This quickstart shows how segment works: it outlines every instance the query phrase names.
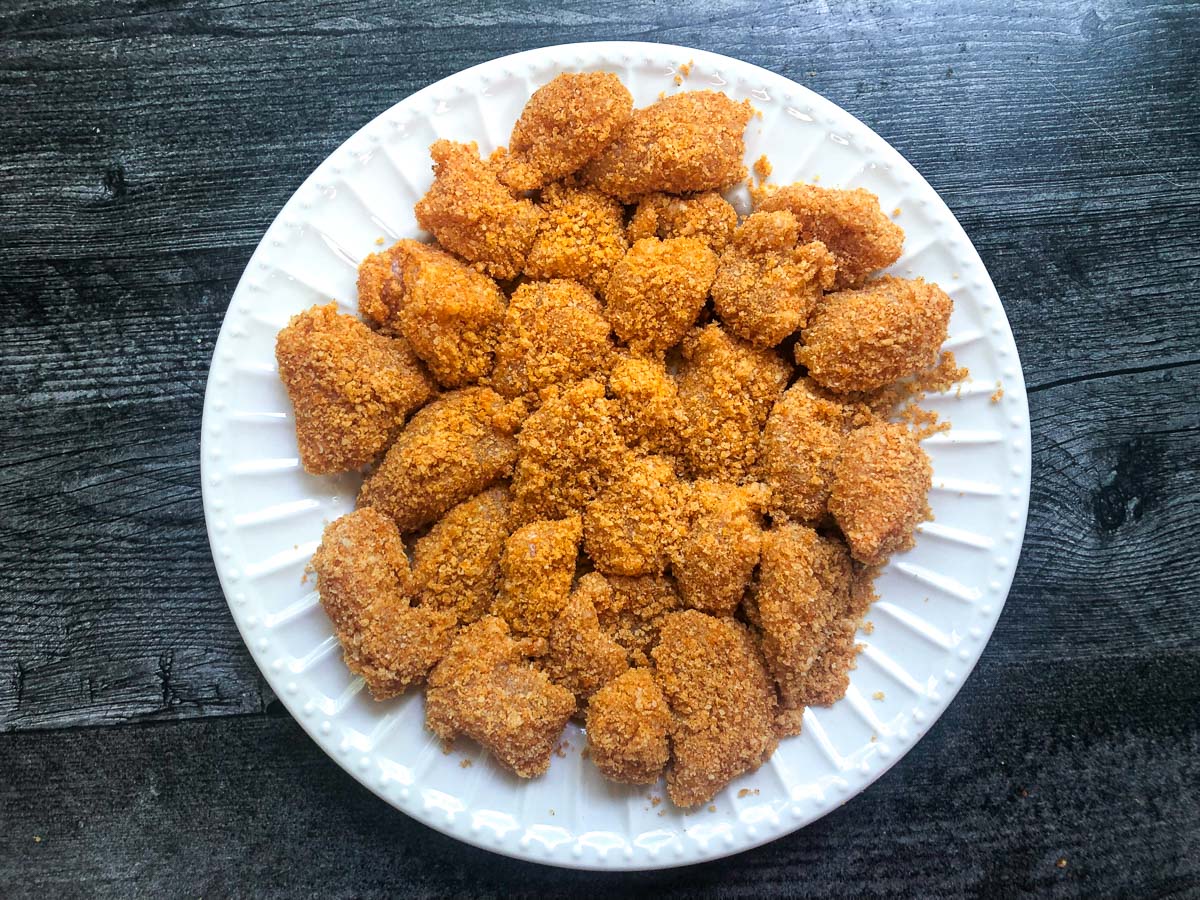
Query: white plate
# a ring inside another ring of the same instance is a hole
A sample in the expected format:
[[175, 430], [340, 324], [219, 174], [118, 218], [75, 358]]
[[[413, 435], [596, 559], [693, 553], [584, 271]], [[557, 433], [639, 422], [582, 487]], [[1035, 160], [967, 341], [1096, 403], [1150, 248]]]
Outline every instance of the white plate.
[[[504, 57], [455, 74], [403, 100], [358, 131], [310, 175], [267, 230], [237, 287], [216, 345], [205, 398], [201, 446], [204, 507], [216, 567], [234, 618], [258, 666], [293, 716], [331, 757], [388, 803], [438, 830], [483, 848], [534, 861], [577, 868], [640, 869], [686, 864], [730, 854], [790, 833], [839, 806], [882, 774], [920, 738], [950, 702], [978, 658], [998, 618], [1014, 573], [1026, 521], [1030, 470], [1028, 409], [1019, 358], [1003, 308], [979, 256], [946, 205], [899, 153], [850, 114], [798, 84], [753, 65], [699, 50], [647, 43], [609, 42], [551, 47]], [[438, 137], [477, 141], [484, 153], [504, 142], [529, 93], [562, 70], [615, 70], [641, 106], [681, 89], [716, 88], [761, 110], [747, 130], [747, 163], [767, 152], [778, 184], [819, 177], [821, 186], [870, 188], [906, 230], [905, 253], [892, 271], [937, 281], [956, 301], [948, 343], [973, 377], [962, 389], [926, 401], [953, 421], [953, 430], [925, 441], [934, 466], [933, 522], [925, 524], [915, 549], [894, 559], [876, 583], [881, 599], [867, 616], [873, 624], [846, 697], [831, 708], [806, 711], [802, 736], [784, 741], [767, 765], [734, 781], [706, 808], [687, 815], [671, 806], [662, 788], [629, 788], [608, 783], [581, 754], [586, 740], [577, 725], [568, 726], [565, 753], [542, 778], [527, 783], [505, 773], [468, 741], [446, 756], [423, 724], [422, 691], [385, 703], [375, 703], [345, 668], [329, 624], [303, 571], [326, 523], [353, 508], [357, 476], [312, 477], [299, 468], [290, 404], [277, 377], [273, 353], [276, 333], [294, 313], [332, 298], [354, 312], [356, 264], [384, 240], [420, 235], [411, 210], [432, 180], [427, 148]]]

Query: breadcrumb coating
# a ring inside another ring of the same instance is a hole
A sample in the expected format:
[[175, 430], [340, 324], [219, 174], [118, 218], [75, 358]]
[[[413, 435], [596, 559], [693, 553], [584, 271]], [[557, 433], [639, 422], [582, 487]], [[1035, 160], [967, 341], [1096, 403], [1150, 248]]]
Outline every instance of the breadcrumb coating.
[[796, 699], [798, 704], [828, 706], [844, 696], [849, 684], [849, 672], [854, 669], [859, 646], [856, 640], [856, 633], [869, 606], [876, 598], [872, 583], [875, 572], [858, 565], [852, 577], [846, 606], [840, 618], [835, 619], [829, 628], [825, 647], [813, 663], [806, 675], [801, 690]]
[[686, 534], [672, 559], [672, 569], [685, 605], [718, 617], [732, 615], [742, 599], [759, 558], [763, 521], [762, 515], [769, 498], [769, 492], [761, 483], [742, 486], [703, 478], [692, 485], [685, 508]]
[[615, 400], [615, 425], [622, 439], [630, 448], [652, 454], [677, 455], [680, 451], [685, 419], [675, 382], [661, 359], [634, 354], [621, 354], [609, 374], [608, 387]]
[[784, 390], [790, 375], [790, 366], [771, 349], [756, 347], [728, 334], [715, 323], [689, 332], [682, 345], [683, 361], [678, 382], [679, 395], [686, 419], [684, 455], [696, 476], [738, 481], [745, 479], [755, 463], [761, 431], [774, 404]]
[[635, 112], [612, 143], [583, 169], [582, 178], [604, 192], [628, 203], [645, 194], [656, 192], [679, 194], [725, 189], [745, 177], [743, 132], [753, 111], [748, 101], [739, 103], [718, 92], [698, 91], [675, 94]]
[[614, 781], [630, 784], [654, 784], [670, 759], [668, 735], [673, 721], [666, 700], [649, 669], [635, 667], [607, 684], [594, 694], [588, 706], [586, 718], [587, 739], [591, 758], [603, 775]]
[[586, 704], [596, 691], [626, 671], [628, 667], [625, 650], [601, 629], [593, 601], [598, 583], [582, 579], [568, 599], [551, 628], [548, 653], [542, 662], [544, 669], [553, 681], [571, 691], [580, 704]]
[[602, 629], [626, 650], [630, 666], [652, 666], [650, 653], [659, 640], [659, 632], [667, 614], [683, 607], [674, 579], [665, 576], [653, 575], [634, 577], [606, 576], [594, 571], [580, 578], [581, 587], [587, 581], [595, 582], [591, 588], [591, 595]]
[[646, 238], [636, 242], [612, 271], [605, 294], [606, 313], [616, 334], [637, 350], [661, 351], [677, 343], [695, 321], [704, 304], [717, 267], [717, 257], [706, 245], [694, 238], [678, 238], [661, 241], [655, 238]]
[[797, 183], [768, 193], [756, 206], [757, 211], [770, 212], [784, 210], [791, 212], [798, 222], [801, 240], [805, 242], [821, 241], [834, 256], [837, 266], [835, 287], [841, 289], [861, 284], [870, 274], [895, 262], [902, 252], [904, 231], [886, 216], [879, 205], [878, 197], [865, 189], [845, 190], [832, 189]]
[[775, 694], [755, 642], [745, 627], [730, 619], [718, 619], [691, 609], [667, 615], [653, 656], [657, 666], [655, 677], [673, 713], [672, 756], [667, 775], [668, 795], [677, 806], [688, 807], [709, 801], [734, 778], [757, 767], [771, 755], [777, 743], [773, 728], [776, 706]]
[[681, 489], [671, 462], [661, 457], [650, 456], [631, 460], [613, 476], [586, 508], [583, 518], [584, 548], [598, 570], [607, 574], [632, 576], [662, 573], [683, 535], [683, 522], [680, 515]]
[[389, 331], [400, 332], [444, 387], [462, 387], [490, 373], [494, 349], [505, 307], [503, 294], [493, 280], [432, 245], [406, 239], [379, 253], [372, 254], [360, 265], [358, 281], [359, 308], [365, 317]]
[[633, 98], [615, 74], [606, 72], [591, 73], [561, 73], [533, 93], [513, 129], [510, 139], [509, 156], [501, 170], [500, 179], [514, 190], [533, 190], [576, 171], [611, 143], [632, 115]]
[[939, 346], [945, 341], [954, 302], [940, 288], [919, 278], [911, 280], [885, 276], [859, 289], [830, 293], [818, 304], [795, 352], [797, 362], [807, 367], [809, 376], [821, 386], [839, 393], [874, 391], [937, 363]]
[[736, 232], [731, 246], [723, 253], [711, 291], [716, 311], [731, 332], [759, 346], [775, 346], [804, 325], [823, 292], [833, 286], [836, 268], [833, 256], [820, 241], [798, 245], [798, 226], [790, 211], [751, 214]]
[[449, 393], [417, 412], [388, 451], [378, 469], [364, 482], [358, 497], [359, 506], [372, 506], [392, 517], [403, 533], [432, 522], [456, 504], [477, 494], [511, 472], [516, 454], [516, 440], [512, 434], [513, 427], [501, 397], [488, 388], [474, 387]]
[[627, 227], [628, 240], [632, 243], [643, 238], [656, 237], [662, 240], [683, 237], [691, 237], [702, 241], [719, 255], [733, 236], [737, 223], [737, 211], [718, 193], [714, 191], [683, 197], [655, 192], [642, 198]]
[[381, 453], [403, 426], [404, 418], [433, 395], [435, 388], [406, 341], [376, 334], [354, 317], [338, 313], [335, 303], [314, 307], [294, 316], [277, 336], [275, 353], [279, 372], [293, 406], [299, 455], [304, 469], [311, 474], [329, 474], [359, 468]]
[[362, 677], [375, 700], [383, 700], [403, 692], [407, 686], [423, 679], [448, 649], [456, 626], [454, 614], [436, 609], [410, 606], [410, 572], [401, 537], [392, 520], [372, 509], [362, 507], [329, 523], [312, 561], [321, 602], [333, 624], [348, 668]]
[[572, 692], [552, 683], [544, 673], [534, 668], [527, 659], [529, 642], [514, 640], [505, 621], [490, 615], [463, 629], [430, 675], [426, 695], [426, 724], [442, 741], [451, 741], [460, 734], [474, 739], [493, 755], [497, 762], [524, 779], [540, 775], [548, 769], [554, 748], [576, 706]]
[[522, 283], [513, 293], [504, 317], [503, 327], [496, 351], [492, 386], [505, 397], [538, 394], [555, 385], [566, 385], [607, 369], [611, 355], [610, 327], [596, 298], [581, 284], [567, 280]]
[[851, 431], [836, 470], [829, 501], [829, 509], [846, 538], [855, 559], [869, 565], [882, 564], [890, 554], [910, 546], [915, 527], [928, 517], [927, 495], [932, 483], [932, 466], [914, 434], [903, 424], [880, 423]]
[[488, 275], [501, 280], [514, 279], [524, 268], [526, 256], [536, 236], [542, 213], [530, 200], [517, 198], [498, 180], [496, 165], [479, 157], [477, 145], [438, 140], [429, 148], [434, 163], [435, 179], [429, 191], [415, 206], [417, 224], [434, 235], [441, 246], [471, 262]]
[[452, 611], [461, 625], [474, 622], [490, 611], [497, 592], [500, 578], [500, 557], [510, 532], [511, 506], [507, 488], [497, 486], [455, 506], [433, 525], [429, 532], [416, 541], [413, 556], [413, 579], [417, 598], [423, 607]]
[[494, 613], [505, 619], [515, 633], [547, 638], [555, 621], [566, 603], [574, 577], [582, 528], [581, 520], [577, 515], [560, 520], [532, 522], [515, 530], [505, 542], [500, 562], [502, 578], [498, 595], [493, 606]]
[[594, 189], [572, 187], [559, 182], [546, 187], [542, 194], [540, 204], [545, 214], [537, 237], [529, 253], [525, 266], [525, 276], [537, 279], [565, 278], [575, 280], [597, 293], [603, 292], [613, 268], [622, 258], [628, 248], [624, 226], [624, 210], [618, 202]]

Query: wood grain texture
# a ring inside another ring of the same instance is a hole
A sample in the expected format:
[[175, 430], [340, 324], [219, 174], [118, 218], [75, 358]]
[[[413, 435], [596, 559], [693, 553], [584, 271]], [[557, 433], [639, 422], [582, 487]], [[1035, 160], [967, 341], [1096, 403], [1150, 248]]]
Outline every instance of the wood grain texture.
[[[583, 0], [566, 4], [343, 0], [323, 2], [8, 0], [0, 19], [0, 473], [0, 732], [1, 878], [31, 894], [390, 894], [618, 891], [625, 885], [737, 896], [763, 893], [1003, 896], [1025, 889], [1066, 896], [1200, 894], [1196, 711], [1200, 618], [1192, 587], [1200, 578], [1200, 195], [1200, 20], [1193, 3], [1041, 2], [660, 3]], [[737, 858], [672, 876], [597, 878], [537, 870], [459, 846], [390, 811], [327, 761], [281, 711], [244, 649], [223, 601], [209, 557], [199, 493], [198, 430], [208, 359], [233, 286], [266, 225], [310, 170], [360, 125], [407, 94], [461, 68], [513, 51], [567, 41], [624, 38], [680, 43], [731, 54], [798, 80], [859, 116], [900, 150], [949, 202], [988, 265], [1012, 322], [1031, 394], [1034, 466], [1029, 529], [1014, 589], [982, 663], [936, 730], [866, 795], [801, 834]]]

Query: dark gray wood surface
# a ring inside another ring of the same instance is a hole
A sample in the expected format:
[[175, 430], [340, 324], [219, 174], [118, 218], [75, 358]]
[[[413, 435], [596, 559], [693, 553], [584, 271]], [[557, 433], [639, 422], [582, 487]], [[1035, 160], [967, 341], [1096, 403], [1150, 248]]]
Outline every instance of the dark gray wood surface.
[[[571, 3], [157, 2], [6, 0], [0, 7], [0, 836], [0, 894], [7, 896], [296, 896], [608, 894], [643, 888], [662, 895], [1154, 896], [1200, 896], [1200, 145], [1200, 7], [1193, 3], [657, 3], [586, 0]], [[1013, 325], [1031, 393], [1034, 471], [1029, 529], [1010, 601], [980, 664], [947, 714], [895, 769], [849, 805], [801, 832], [735, 858], [674, 873], [596, 877], [520, 864], [460, 845], [417, 824], [370, 795], [313, 746], [273, 697], [241, 644], [212, 571], [197, 479], [199, 419], [210, 352], [232, 289], [263, 229], [306, 174], [359, 125], [410, 92], [466, 66], [519, 49], [570, 41], [620, 38], [680, 43], [738, 56], [800, 81], [857, 114], [906, 155], [951, 205], [990, 268]]]

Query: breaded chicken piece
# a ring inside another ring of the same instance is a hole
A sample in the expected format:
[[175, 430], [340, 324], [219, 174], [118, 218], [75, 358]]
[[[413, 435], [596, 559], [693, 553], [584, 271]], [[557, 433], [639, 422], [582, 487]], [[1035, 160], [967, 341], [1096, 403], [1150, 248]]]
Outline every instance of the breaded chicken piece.
[[753, 112], [748, 100], [739, 104], [720, 92], [698, 91], [672, 95], [634, 113], [613, 142], [583, 169], [582, 179], [628, 204], [642, 195], [657, 191], [678, 194], [724, 189], [745, 178], [743, 131]]
[[839, 542], [820, 536], [808, 526], [785, 523], [764, 534], [755, 600], [759, 627], [762, 632], [762, 651], [778, 686], [782, 707], [796, 710], [804, 705], [806, 675], [827, 646], [830, 626], [844, 615], [848, 605], [851, 579], [851, 562], [846, 547]]
[[797, 362], [807, 367], [809, 376], [820, 385], [837, 393], [870, 392], [936, 364], [940, 346], [945, 340], [954, 302], [938, 287], [919, 278], [912, 280], [886, 276], [857, 289], [828, 294], [816, 307], [795, 351]]
[[525, 522], [539, 518], [557, 518], [582, 512], [626, 456], [627, 452], [615, 430], [613, 402], [605, 398], [604, 386], [587, 378], [548, 400], [526, 420], [517, 440], [518, 458], [512, 481], [515, 522]]
[[876, 572], [861, 566], [855, 566], [845, 607], [840, 617], [834, 620], [828, 629], [825, 647], [808, 670], [796, 699], [798, 706], [830, 705], [843, 697], [849, 684], [849, 672], [854, 669], [859, 646], [856, 641], [856, 633], [871, 603], [876, 599], [872, 582]]
[[722, 255], [712, 289], [715, 310], [731, 332], [759, 346], [775, 346], [804, 325], [823, 292], [833, 286], [836, 267], [832, 256], [821, 242], [798, 245], [798, 225], [790, 212], [780, 211], [750, 215], [736, 232], [731, 245]]
[[374, 699], [383, 700], [403, 692], [407, 686], [424, 678], [450, 646], [456, 624], [454, 614], [442, 610], [410, 606], [410, 571], [401, 536], [391, 520], [373, 509], [363, 507], [337, 519], [326, 527], [321, 543], [312, 559], [321, 602], [334, 626], [348, 669], [363, 677]]
[[672, 569], [685, 605], [718, 617], [732, 615], [743, 597], [754, 569], [758, 563], [763, 524], [762, 514], [769, 499], [769, 491], [760, 483], [743, 486], [708, 479], [695, 482], [691, 487], [685, 508], [686, 536], [672, 557]]
[[901, 254], [904, 237], [902, 229], [890, 220], [881, 210], [877, 196], [863, 189], [845, 190], [824, 188], [799, 183], [781, 188], [767, 195], [756, 207], [757, 211], [768, 212], [787, 210], [795, 216], [799, 226], [800, 240], [804, 242], [821, 241], [834, 256], [837, 266], [835, 288], [842, 289], [861, 284], [870, 274], [895, 262]]
[[660, 630], [667, 614], [682, 608], [682, 602], [673, 579], [658, 574], [636, 577], [606, 576], [594, 571], [580, 578], [580, 585], [590, 580], [596, 583], [591, 587], [591, 595], [602, 629], [626, 650], [630, 666], [651, 666], [650, 652], [658, 642]]
[[679, 396], [687, 422], [683, 452], [695, 475], [739, 482], [749, 474], [757, 456], [760, 433], [774, 404], [786, 386], [791, 368], [772, 349], [755, 347], [727, 333], [714, 323], [688, 333], [682, 344], [683, 360], [678, 381]]
[[379, 467], [363, 484], [358, 499], [359, 506], [372, 506], [393, 518], [403, 533], [434, 521], [453, 506], [477, 494], [511, 472], [516, 455], [516, 441], [503, 399], [489, 388], [474, 387], [450, 392], [417, 412], [388, 451]]
[[299, 455], [305, 470], [311, 474], [327, 474], [359, 468], [382, 452], [402, 427], [406, 416], [433, 396], [435, 388], [406, 341], [376, 334], [354, 317], [338, 313], [335, 303], [314, 307], [294, 316], [277, 336], [275, 353], [280, 376], [293, 406]]
[[614, 268], [605, 292], [605, 311], [615, 333], [636, 350], [662, 351], [678, 342], [694, 322], [703, 306], [717, 269], [717, 257], [705, 244], [694, 238], [678, 238], [661, 241], [655, 238], [646, 238], [636, 242]]
[[384, 251], [370, 255], [359, 267], [358, 286], [359, 308], [365, 317], [393, 333], [401, 333], [440, 383], [447, 387], [459, 387], [474, 382], [491, 371], [494, 349], [504, 311], [504, 298], [495, 281], [435, 247], [405, 238]]
[[465, 259], [490, 276], [502, 280], [514, 279], [524, 268], [526, 256], [536, 236], [542, 213], [530, 200], [517, 198], [498, 180], [495, 163], [479, 158], [477, 145], [438, 140], [429, 149], [434, 162], [435, 180], [429, 191], [415, 206], [416, 219], [420, 226], [434, 235], [441, 246]]
[[641, 199], [627, 229], [628, 240], [632, 243], [647, 237], [666, 239], [681, 237], [693, 237], [707, 244], [715, 253], [720, 254], [733, 236], [737, 223], [737, 211], [718, 193], [714, 191], [683, 197], [660, 193], [651, 194]]
[[586, 508], [583, 518], [584, 548], [599, 571], [609, 574], [632, 576], [663, 573], [670, 553], [675, 550], [683, 536], [683, 523], [680, 515], [681, 489], [672, 464], [662, 457], [650, 456], [629, 460], [625, 467], [616, 472]]
[[590, 73], [561, 73], [533, 93], [513, 129], [510, 139], [508, 157], [501, 169], [500, 179], [514, 190], [534, 190], [576, 171], [611, 143], [632, 115], [633, 99], [615, 74], [607, 72]]
[[566, 385], [606, 369], [611, 355], [610, 328], [595, 297], [578, 282], [566, 280], [524, 283], [514, 291], [507, 309], [496, 353], [492, 384], [499, 393], [509, 398], [541, 392], [554, 385]]
[[880, 565], [895, 551], [910, 548], [915, 527], [928, 517], [927, 495], [932, 483], [932, 467], [916, 436], [903, 424], [881, 423], [853, 430], [848, 437], [836, 470], [829, 500], [829, 509], [846, 538], [855, 559], [869, 565]]
[[534, 668], [527, 659], [529, 641], [514, 640], [505, 621], [490, 615], [461, 630], [446, 655], [430, 675], [426, 694], [426, 724], [434, 734], [447, 743], [462, 734], [476, 740], [503, 766], [524, 779], [540, 775], [548, 769], [553, 750], [576, 706], [572, 692], [552, 683], [544, 673]]
[[562, 183], [555, 183], [546, 187], [542, 194], [540, 204], [545, 214], [542, 224], [525, 264], [525, 276], [536, 279], [567, 278], [578, 282], [599, 294], [606, 286], [613, 268], [623, 257], [628, 247], [624, 227], [624, 210], [618, 202], [594, 189], [569, 186]]
[[632, 784], [652, 784], [658, 780], [670, 756], [668, 738], [672, 720], [666, 700], [648, 668], [636, 668], [628, 671], [606, 685], [594, 694], [587, 708], [586, 729], [591, 759], [605, 777], [618, 782]]
[[568, 598], [574, 577], [582, 529], [580, 517], [574, 516], [559, 520], [539, 520], [519, 528], [506, 539], [500, 562], [502, 577], [498, 595], [493, 606], [494, 614], [502, 617], [517, 634], [546, 638]]
[[423, 607], [448, 610], [454, 613], [459, 623], [469, 625], [490, 611], [497, 592], [500, 578], [500, 557], [510, 532], [511, 504], [507, 488], [497, 486], [457, 505], [436, 522], [428, 533], [417, 540], [414, 548], [413, 579], [417, 598]]
[[571, 691], [581, 705], [586, 704], [596, 691], [628, 669], [625, 650], [601, 629], [593, 601], [597, 591], [611, 591], [605, 583], [581, 578], [552, 626], [549, 636], [547, 655], [542, 662], [543, 668], [553, 681]]
[[771, 488], [772, 500], [770, 511], [773, 518], [785, 518], [800, 522], [817, 523], [826, 515], [829, 494], [853, 413], [851, 408], [826, 394], [808, 379], [802, 378], [786, 390], [773, 408], [761, 436], [757, 471], [761, 480]]
[[673, 713], [672, 737], [672, 760], [667, 773], [668, 796], [679, 807], [690, 807], [710, 800], [736, 776], [755, 769], [771, 755], [777, 743], [773, 730], [776, 707], [775, 693], [755, 642], [745, 627], [731, 619], [717, 619], [691, 609], [667, 615], [653, 656], [657, 666], [655, 677]]
[[608, 387], [615, 401], [615, 425], [622, 439], [631, 448], [652, 454], [675, 455], [679, 453], [685, 420], [676, 385], [663, 362], [658, 358], [627, 353], [620, 355], [609, 374]]

